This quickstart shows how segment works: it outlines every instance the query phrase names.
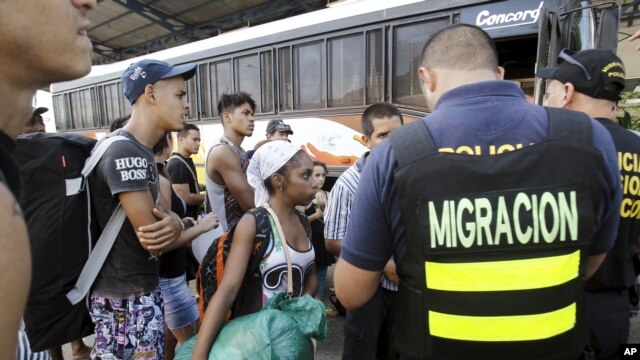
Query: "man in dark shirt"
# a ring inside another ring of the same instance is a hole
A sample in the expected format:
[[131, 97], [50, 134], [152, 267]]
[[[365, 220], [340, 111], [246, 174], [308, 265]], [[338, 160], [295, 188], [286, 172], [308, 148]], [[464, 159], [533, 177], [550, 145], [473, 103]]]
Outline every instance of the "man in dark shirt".
[[127, 217], [105, 262], [98, 275], [91, 294], [90, 314], [95, 325], [96, 340], [92, 354], [96, 358], [151, 358], [162, 359], [164, 355], [164, 324], [163, 303], [159, 288], [159, 275], [158, 258], [164, 249], [180, 236], [184, 229], [183, 222], [168, 209], [163, 209], [158, 205], [159, 181], [155, 160], [151, 149], [167, 131], [177, 131], [183, 127], [188, 117], [189, 105], [186, 98], [185, 81], [195, 75], [196, 65], [172, 66], [164, 62], [153, 60], [142, 60], [129, 66], [122, 76], [124, 95], [132, 105], [132, 115], [126, 126], [112, 134], [124, 136], [127, 140], [114, 142], [105, 153], [89, 179], [97, 222], [100, 228], [104, 228], [116, 207], [121, 205]]
[[637, 245], [640, 234], [640, 193], [637, 160], [640, 156], [640, 137], [617, 124], [616, 113], [619, 96], [625, 85], [625, 70], [621, 59], [609, 50], [586, 50], [574, 54], [564, 51], [560, 53], [557, 66], [540, 70], [537, 76], [547, 79], [547, 90], [544, 102], [546, 106], [565, 108], [584, 112], [594, 118], [608, 130], [612, 138], [618, 154], [618, 164], [622, 181], [623, 198], [620, 210], [621, 217], [614, 246], [599, 269], [586, 283], [586, 310], [590, 333], [590, 344], [596, 354], [596, 359], [617, 359], [619, 355], [619, 345], [627, 343], [630, 325], [629, 300], [627, 289], [635, 283], [633, 268], [629, 251], [633, 245]]
[[179, 197], [184, 200], [187, 205], [187, 209], [186, 216], [197, 219], [198, 211], [204, 200], [205, 195], [200, 193], [205, 187], [198, 182], [196, 168], [191, 156], [199, 152], [201, 139], [199, 128], [192, 124], [187, 124], [178, 133], [178, 152], [173, 153], [167, 165], [173, 189]]
[[31, 265], [26, 226], [18, 204], [19, 184], [18, 169], [10, 155], [15, 146], [14, 140], [32, 113], [32, 98], [38, 89], [47, 86], [52, 82], [71, 80], [86, 75], [91, 69], [91, 44], [87, 34], [89, 23], [85, 13], [96, 6], [96, 0], [61, 1], [39, 0], [0, 1], [0, 79], [0, 108], [2, 112], [0, 123], [0, 246], [3, 250], [0, 254], [0, 330], [0, 359], [16, 358], [16, 342], [19, 325], [25, 306], [31, 271]]

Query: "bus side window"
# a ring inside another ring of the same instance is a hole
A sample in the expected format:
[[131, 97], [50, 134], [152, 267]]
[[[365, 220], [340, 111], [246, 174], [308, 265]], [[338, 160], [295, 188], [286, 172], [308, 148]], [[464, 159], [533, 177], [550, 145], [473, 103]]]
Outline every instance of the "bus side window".
[[279, 111], [288, 111], [293, 110], [293, 92], [291, 54], [291, 47], [286, 47], [278, 49], [279, 71]]
[[422, 92], [417, 75], [421, 60], [421, 51], [428, 38], [437, 31], [449, 25], [451, 21], [449, 16], [445, 17], [399, 25], [393, 28], [393, 67], [392, 74], [393, 78], [392, 99], [393, 103], [422, 109], [426, 108], [426, 104]]

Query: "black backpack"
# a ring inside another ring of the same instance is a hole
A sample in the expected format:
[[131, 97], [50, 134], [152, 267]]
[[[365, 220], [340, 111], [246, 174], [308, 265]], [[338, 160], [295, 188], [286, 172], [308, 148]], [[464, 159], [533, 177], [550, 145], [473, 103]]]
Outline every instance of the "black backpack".
[[97, 224], [93, 222], [86, 178], [80, 175], [97, 141], [88, 137], [67, 133], [33, 133], [18, 137], [14, 157], [20, 167], [21, 185], [20, 203], [27, 225], [32, 253], [32, 276], [30, 290], [24, 317], [26, 331], [33, 351], [41, 351], [70, 342], [93, 333], [93, 325], [88, 312], [88, 304], [82, 301], [86, 294], [76, 296], [79, 302], [73, 304], [67, 294], [74, 288], [98, 236]]
[[[262, 276], [260, 270], [260, 263], [265, 256], [270, 243], [273, 239], [270, 219], [268, 210], [260, 206], [248, 212], [254, 215], [256, 223], [256, 235], [254, 239], [253, 249], [242, 284], [230, 311], [226, 315], [226, 321], [240, 316], [262, 310]], [[204, 313], [212, 297], [217, 290], [221, 283], [227, 258], [232, 245], [235, 226], [213, 241], [202, 260], [196, 279], [199, 298], [199, 310], [201, 322], [204, 317]], [[295, 212], [301, 222], [309, 239], [311, 239], [311, 229], [306, 216], [300, 211]]]
[[[271, 235], [271, 228], [268, 214], [265, 208], [259, 207], [249, 211], [254, 215], [256, 223], [256, 236], [254, 240], [253, 252], [250, 257], [248, 266], [243, 281], [242, 286], [230, 311], [227, 315], [227, 320], [260, 310], [262, 306], [261, 297], [262, 278], [260, 274], [259, 266], [268, 246]], [[199, 310], [201, 321], [204, 317], [204, 313], [209, 302], [221, 283], [225, 265], [232, 244], [235, 227], [232, 227], [213, 241], [202, 260], [199, 270], [196, 276], [196, 284], [199, 296]]]

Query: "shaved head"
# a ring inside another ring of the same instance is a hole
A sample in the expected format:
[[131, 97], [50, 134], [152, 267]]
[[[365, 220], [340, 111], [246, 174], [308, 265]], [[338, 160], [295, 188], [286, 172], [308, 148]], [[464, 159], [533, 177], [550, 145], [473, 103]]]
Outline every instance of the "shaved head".
[[475, 26], [464, 24], [456, 24], [443, 29], [437, 32], [428, 40], [423, 49], [421, 61], [422, 66], [428, 69], [437, 68], [456, 70], [471, 70], [484, 69], [494, 71], [498, 68], [498, 58], [496, 49], [492, 40], [486, 32]]

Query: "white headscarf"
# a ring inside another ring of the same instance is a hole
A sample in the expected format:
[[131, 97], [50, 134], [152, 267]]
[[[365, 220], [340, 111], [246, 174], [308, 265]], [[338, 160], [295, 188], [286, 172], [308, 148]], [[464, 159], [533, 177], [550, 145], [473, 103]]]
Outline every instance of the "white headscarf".
[[250, 185], [255, 189], [254, 196], [255, 207], [268, 203], [269, 198], [268, 191], [264, 185], [264, 181], [277, 171], [293, 157], [300, 149], [287, 141], [281, 140], [267, 142], [259, 148], [253, 155], [247, 169], [247, 178]]

